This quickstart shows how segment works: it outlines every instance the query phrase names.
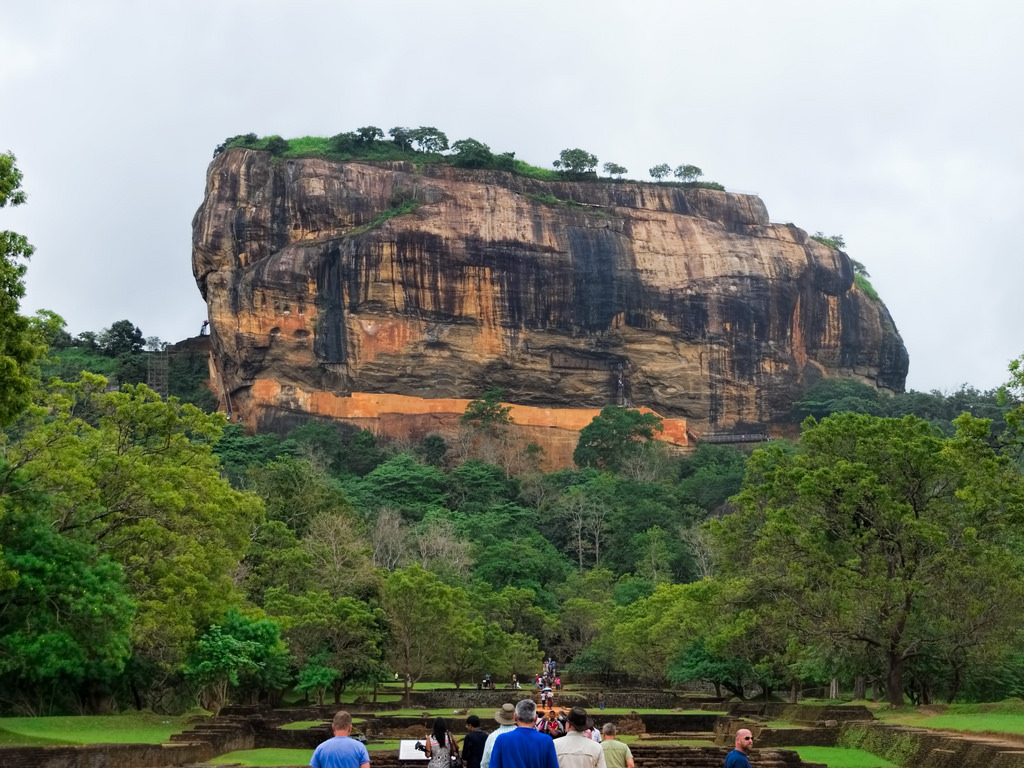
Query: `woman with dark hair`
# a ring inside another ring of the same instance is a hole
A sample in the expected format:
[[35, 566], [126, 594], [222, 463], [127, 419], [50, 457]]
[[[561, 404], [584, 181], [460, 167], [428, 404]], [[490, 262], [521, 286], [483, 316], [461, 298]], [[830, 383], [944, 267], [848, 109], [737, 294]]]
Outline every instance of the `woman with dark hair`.
[[426, 737], [425, 753], [429, 760], [427, 768], [452, 768], [453, 755], [458, 755], [458, 748], [452, 735], [447, 728], [446, 720], [440, 716], [434, 720], [433, 731]]

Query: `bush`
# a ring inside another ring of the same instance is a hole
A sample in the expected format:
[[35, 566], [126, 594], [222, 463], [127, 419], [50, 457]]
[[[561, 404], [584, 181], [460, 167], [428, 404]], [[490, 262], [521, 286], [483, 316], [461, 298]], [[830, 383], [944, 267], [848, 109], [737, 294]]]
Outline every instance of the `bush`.
[[913, 735], [882, 727], [844, 726], [837, 742], [837, 746], [864, 750], [901, 766], [909, 765], [920, 745]]
[[276, 135], [268, 137], [265, 148], [272, 156], [280, 156], [289, 150], [289, 142], [281, 137]]

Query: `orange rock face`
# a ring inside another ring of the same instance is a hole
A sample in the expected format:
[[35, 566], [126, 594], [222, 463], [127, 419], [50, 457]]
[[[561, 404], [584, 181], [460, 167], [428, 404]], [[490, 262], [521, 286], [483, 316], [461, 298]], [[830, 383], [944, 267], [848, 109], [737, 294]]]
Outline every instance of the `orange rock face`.
[[[848, 257], [812, 240], [796, 226], [771, 224], [761, 200], [754, 196], [635, 183], [538, 181], [506, 173], [398, 163], [332, 162], [319, 159], [275, 160], [266, 153], [232, 148], [210, 165], [205, 199], [193, 222], [193, 270], [210, 312], [213, 378], [232, 411], [253, 428], [269, 427], [299, 415], [331, 416], [393, 432], [402, 423], [430, 431], [431, 413], [461, 413], [466, 401], [500, 386], [508, 403], [524, 407], [522, 429], [575, 434], [575, 424], [611, 402], [647, 408], [678, 422], [671, 430], [685, 443], [686, 421], [698, 432], [765, 430], [811, 383], [824, 376], [852, 377], [880, 388], [902, 391], [908, 365], [906, 351], [886, 308], [857, 289]], [[377, 401], [376, 417], [360, 410]]]

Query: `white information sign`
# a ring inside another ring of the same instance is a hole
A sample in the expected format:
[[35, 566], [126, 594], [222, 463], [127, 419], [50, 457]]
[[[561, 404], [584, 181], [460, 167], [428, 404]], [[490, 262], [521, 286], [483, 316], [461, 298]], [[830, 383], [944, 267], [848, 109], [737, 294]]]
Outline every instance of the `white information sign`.
[[398, 759], [401, 761], [425, 761], [428, 759], [423, 751], [415, 748], [416, 743], [424, 744], [424, 739], [404, 739], [399, 741], [399, 752]]

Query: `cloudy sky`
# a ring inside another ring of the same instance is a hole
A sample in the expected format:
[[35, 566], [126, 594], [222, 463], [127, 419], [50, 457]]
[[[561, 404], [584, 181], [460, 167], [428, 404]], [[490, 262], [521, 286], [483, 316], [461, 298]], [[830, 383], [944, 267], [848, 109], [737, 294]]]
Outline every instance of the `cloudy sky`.
[[457, 0], [357, 2], [346, 0], [202, 1], [0, 0], [0, 150], [16, 153], [29, 203], [0, 212], [0, 228], [20, 231], [35, 245], [23, 311], [49, 308], [64, 316], [73, 335], [127, 318], [149, 335], [173, 342], [197, 333], [206, 313], [190, 271], [191, 220], [202, 199], [206, 169], [216, 144], [237, 133], [328, 136], [362, 126], [435, 125], [453, 140], [470, 136], [546, 168], [564, 147], [581, 147], [643, 179], [656, 163], [693, 163], [730, 190], [757, 193], [774, 220], [845, 237], [849, 255], [865, 264], [905, 340], [911, 360], [908, 388], [951, 391], [965, 382], [986, 390], [1005, 381], [1008, 361], [1024, 352], [1021, 315], [1024, 260], [1017, 254], [1024, 197], [1023, 3], [1012, 0], [853, 0]]

